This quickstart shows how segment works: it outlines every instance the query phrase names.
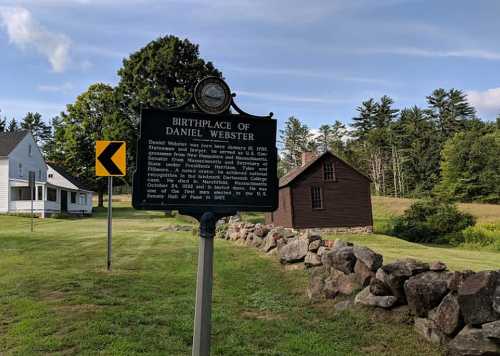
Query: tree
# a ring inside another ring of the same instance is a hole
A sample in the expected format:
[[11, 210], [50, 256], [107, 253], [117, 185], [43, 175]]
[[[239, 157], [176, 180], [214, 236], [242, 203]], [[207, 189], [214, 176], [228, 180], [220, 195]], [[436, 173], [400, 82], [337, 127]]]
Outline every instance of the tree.
[[450, 198], [462, 201], [474, 201], [494, 203], [500, 203], [500, 159], [500, 131], [498, 129], [491, 133], [486, 133], [475, 130], [458, 133], [446, 143], [442, 152], [441, 171], [442, 175], [442, 179], [440, 183], [436, 188], [436, 192]]
[[370, 130], [374, 127], [375, 120], [378, 110], [378, 105], [372, 97], [369, 100], [362, 102], [361, 106], [357, 107], [356, 110], [359, 113], [358, 116], [353, 118], [353, 122], [351, 126], [354, 128], [353, 136], [360, 140], [364, 140], [368, 134]]
[[465, 129], [466, 121], [474, 118], [476, 113], [474, 108], [468, 103], [466, 95], [463, 91], [455, 89], [451, 89], [448, 91], [440, 88], [433, 91], [431, 95], [426, 98], [429, 105], [428, 110], [429, 114], [436, 122], [440, 131], [443, 143], [454, 134]]
[[301, 165], [302, 153], [311, 149], [311, 145], [310, 143], [312, 135], [307, 125], [301, 123], [298, 118], [291, 116], [285, 123], [285, 129], [280, 131], [280, 140], [283, 145], [282, 158], [283, 165], [287, 171]]
[[346, 127], [341, 121], [336, 120], [333, 125], [321, 125], [318, 131], [319, 131], [318, 135], [316, 136], [316, 140], [318, 144], [318, 148], [320, 152], [324, 152], [328, 150], [334, 151], [336, 154], [343, 155], [344, 147], [343, 141], [347, 133]]
[[185, 100], [198, 81], [207, 76], [213, 76], [222, 77], [222, 73], [216, 69], [211, 62], [203, 60], [199, 55], [199, 47], [186, 39], [182, 40], [174, 36], [165, 36], [150, 42], [144, 47], [123, 60], [123, 66], [118, 72], [120, 79], [117, 91], [123, 104], [132, 115], [138, 113], [141, 107], [167, 108]]
[[49, 159], [58, 161], [76, 176], [92, 185], [99, 195], [99, 206], [103, 206], [103, 196], [106, 189], [106, 180], [95, 176], [95, 140], [121, 140], [132, 142], [133, 125], [118, 107], [117, 99], [113, 88], [106, 84], [98, 83], [90, 86], [87, 91], [78, 96], [74, 104], [67, 105], [66, 111], [61, 114], [60, 118], [54, 119], [54, 141], [48, 155]]
[[[2, 132], [6, 131], [6, 119], [4, 116], [3, 120], [0, 116], [0, 132]], [[1, 109], [0, 112], [1, 114]]]
[[42, 152], [44, 149], [44, 145], [50, 140], [51, 134], [51, 127], [43, 122], [41, 114], [37, 113], [28, 112], [26, 116], [22, 120], [20, 125], [22, 129], [27, 130], [31, 132], [35, 141], [40, 148], [41, 146]]
[[428, 195], [432, 190], [439, 178], [439, 158], [440, 150], [439, 131], [434, 123], [425, 111], [416, 106], [401, 111], [400, 119], [395, 124], [393, 128], [394, 140], [398, 153], [398, 162], [403, 183], [403, 193], [410, 193], [415, 196]]
[[10, 132], [14, 132], [18, 130], [19, 128], [16, 120], [14, 119], [16, 118], [12, 118], [9, 122], [8, 124], [7, 131]]

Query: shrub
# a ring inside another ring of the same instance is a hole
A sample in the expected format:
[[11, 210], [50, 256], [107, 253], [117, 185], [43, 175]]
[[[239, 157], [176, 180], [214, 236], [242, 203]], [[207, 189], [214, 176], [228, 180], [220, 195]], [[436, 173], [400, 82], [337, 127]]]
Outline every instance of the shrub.
[[495, 226], [487, 225], [483, 225], [479, 226], [472, 226], [465, 229], [462, 232], [454, 234], [450, 237], [450, 241], [452, 244], [464, 247], [480, 249], [485, 248], [500, 250], [500, 230], [497, 230]]
[[435, 243], [443, 243], [448, 242], [448, 237], [460, 232], [470, 226], [474, 225], [475, 220], [472, 215], [458, 211], [455, 205], [445, 201], [434, 199], [428, 199], [416, 202], [410, 208], [405, 211], [403, 215], [394, 219], [392, 233], [396, 236], [412, 242]]

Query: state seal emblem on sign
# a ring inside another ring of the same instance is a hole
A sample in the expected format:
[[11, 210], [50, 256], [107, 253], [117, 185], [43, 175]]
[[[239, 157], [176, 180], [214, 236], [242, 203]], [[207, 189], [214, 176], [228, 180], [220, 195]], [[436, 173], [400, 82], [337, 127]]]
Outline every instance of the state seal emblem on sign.
[[228, 110], [231, 103], [231, 95], [229, 87], [222, 79], [215, 77], [207, 77], [200, 81], [196, 86], [194, 90], [194, 98], [199, 108], [209, 114], [214, 114], [214, 115], [223, 113]]

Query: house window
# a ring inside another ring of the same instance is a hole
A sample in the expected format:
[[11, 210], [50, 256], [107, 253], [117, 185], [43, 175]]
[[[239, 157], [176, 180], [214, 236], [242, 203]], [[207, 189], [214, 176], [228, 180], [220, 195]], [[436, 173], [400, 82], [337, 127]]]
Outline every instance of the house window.
[[79, 197], [80, 199], [80, 205], [87, 205], [87, 195], [85, 193], [81, 193]]
[[71, 192], [71, 204], [76, 204], [76, 197], [77, 193], [75, 192]]
[[325, 162], [323, 167], [324, 169], [324, 180], [327, 181], [336, 181], [335, 167], [333, 162]]
[[43, 201], [43, 186], [38, 186], [37, 189], [38, 197], [37, 199], [41, 201], [42, 199]]
[[51, 172], [49, 175], [48, 173], [48, 178], [53, 178], [53, 174]]
[[31, 143], [28, 147], [28, 152], [30, 158], [32, 155], [32, 148]]
[[311, 187], [311, 195], [312, 209], [323, 209], [323, 200], [322, 191], [321, 187], [320, 187], [315, 186]]
[[22, 177], [23, 175], [22, 163], [19, 163], [18, 165], [18, 169], [19, 177]]
[[30, 188], [28, 187], [12, 187], [11, 190], [11, 200], [14, 201], [26, 201], [31, 200], [30, 193]]
[[47, 188], [47, 200], [49, 201], [56, 202], [57, 200], [57, 190], [53, 188]]

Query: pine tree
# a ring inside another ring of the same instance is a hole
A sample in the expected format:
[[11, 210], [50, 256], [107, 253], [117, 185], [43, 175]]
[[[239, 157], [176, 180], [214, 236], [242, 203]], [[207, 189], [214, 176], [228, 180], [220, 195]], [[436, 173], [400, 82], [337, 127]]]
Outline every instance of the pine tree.
[[20, 125], [22, 129], [27, 130], [31, 132], [35, 141], [39, 147], [43, 150], [44, 144], [50, 140], [51, 134], [51, 127], [43, 122], [41, 114], [36, 112], [34, 113], [29, 112], [22, 120]]
[[372, 97], [368, 100], [361, 103], [363, 104], [355, 109], [359, 112], [358, 116], [353, 118], [353, 122], [351, 126], [354, 128], [353, 134], [357, 139], [364, 140], [368, 134], [370, 130], [374, 127], [375, 123], [375, 118], [377, 114], [378, 110], [378, 105]]
[[301, 165], [302, 153], [311, 149], [311, 141], [312, 135], [307, 125], [301, 123], [299, 119], [292, 116], [285, 123], [285, 129], [280, 131], [280, 139], [283, 146], [282, 155], [282, 161], [286, 171]]
[[18, 130], [19, 130], [19, 128], [16, 120], [14, 119], [16, 118], [12, 118], [9, 122], [7, 130], [9, 132], [14, 132]]

